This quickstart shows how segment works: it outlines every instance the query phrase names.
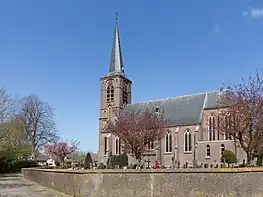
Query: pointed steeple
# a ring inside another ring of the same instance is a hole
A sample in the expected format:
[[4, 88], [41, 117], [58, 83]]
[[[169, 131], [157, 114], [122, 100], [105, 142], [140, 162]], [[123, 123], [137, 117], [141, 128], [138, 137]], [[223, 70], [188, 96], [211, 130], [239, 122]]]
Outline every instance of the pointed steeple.
[[114, 37], [112, 51], [110, 65], [109, 74], [117, 73], [121, 73], [124, 74], [124, 70], [122, 56], [120, 41], [119, 32], [118, 24], [117, 13], [116, 15], [116, 21], [114, 33]]

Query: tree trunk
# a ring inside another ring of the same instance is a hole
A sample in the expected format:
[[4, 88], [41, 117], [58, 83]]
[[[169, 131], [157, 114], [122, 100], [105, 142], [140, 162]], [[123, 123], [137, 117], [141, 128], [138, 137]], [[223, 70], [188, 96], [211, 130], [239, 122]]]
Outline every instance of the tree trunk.
[[247, 165], [249, 166], [251, 164], [252, 160], [252, 155], [250, 151], [246, 151], [247, 157]]
[[61, 158], [62, 168], [65, 168], [65, 162], [64, 158], [65, 157]]
[[36, 161], [36, 155], [35, 146], [33, 144], [32, 149], [32, 154], [31, 159], [34, 161]]

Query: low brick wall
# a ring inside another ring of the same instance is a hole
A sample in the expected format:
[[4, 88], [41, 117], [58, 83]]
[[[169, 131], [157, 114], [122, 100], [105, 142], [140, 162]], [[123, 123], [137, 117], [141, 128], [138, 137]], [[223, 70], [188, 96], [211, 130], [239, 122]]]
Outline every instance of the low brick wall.
[[22, 173], [24, 178], [54, 189], [72, 196], [81, 197], [156, 197], [258, 197], [263, 196], [263, 168], [223, 169], [187, 169], [165, 170], [95, 170], [85, 171], [63, 170], [37, 169], [32, 168], [28, 169], [22, 169]]

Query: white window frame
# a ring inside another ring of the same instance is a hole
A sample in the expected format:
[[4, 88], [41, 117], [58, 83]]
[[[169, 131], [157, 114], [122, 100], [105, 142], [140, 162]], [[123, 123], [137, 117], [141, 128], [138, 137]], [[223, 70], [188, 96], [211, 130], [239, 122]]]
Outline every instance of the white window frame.
[[[207, 131], [208, 135], [208, 141], [214, 141], [216, 140], [217, 133], [216, 129], [216, 119], [214, 114], [211, 114], [208, 119], [208, 133]], [[214, 125], [213, 124], [213, 120], [214, 118], [215, 125]], [[211, 140], [210, 137], [210, 131], [211, 133]], [[211, 126], [210, 123], [210, 118], [211, 120]], [[215, 140], [213, 140], [213, 136], [214, 138]], [[215, 126], [215, 128], [213, 127], [214, 126]], [[214, 130], [215, 132], [212, 131]]]
[[[120, 142], [119, 137], [116, 137], [115, 140], [115, 153], [116, 155], [120, 155]], [[118, 150], [117, 148], [116, 144], [117, 145], [118, 142]]]
[[[172, 138], [173, 137], [171, 132], [169, 131], [168, 131], [165, 136], [165, 153], [172, 153], [173, 150], [172, 149], [173, 149]], [[170, 148], [171, 147], [171, 151], [169, 150]], [[168, 138], [168, 142], [167, 144], [167, 140]], [[167, 146], [168, 144], [168, 147]], [[168, 152], [167, 150], [168, 149]]]
[[[184, 137], [184, 153], [192, 153], [192, 149], [193, 149], [192, 143], [193, 139], [192, 140], [192, 136], [193, 138], [191, 130], [187, 128], [184, 132], [183, 139]], [[187, 145], [188, 147], [185, 146], [185, 139], [186, 137], [185, 136], [187, 135], [187, 141], [188, 141]], [[191, 134], [191, 140], [189, 145], [189, 137]], [[191, 150], [189, 150], [189, 147], [191, 147]]]

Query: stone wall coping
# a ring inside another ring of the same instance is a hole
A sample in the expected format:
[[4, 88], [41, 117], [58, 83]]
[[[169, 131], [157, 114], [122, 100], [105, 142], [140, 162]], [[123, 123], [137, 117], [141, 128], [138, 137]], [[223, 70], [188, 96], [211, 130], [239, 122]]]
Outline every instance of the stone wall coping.
[[263, 172], [263, 167], [252, 167], [250, 168], [224, 168], [204, 169], [100, 169], [92, 170], [94, 169], [86, 170], [81, 170], [61, 169], [51, 169], [31, 168], [23, 168], [22, 171], [32, 171], [47, 172], [60, 173], [81, 174], [118, 174], [122, 173], [125, 174], [132, 173], [136, 174], [141, 173], [238, 173], [259, 172]]

